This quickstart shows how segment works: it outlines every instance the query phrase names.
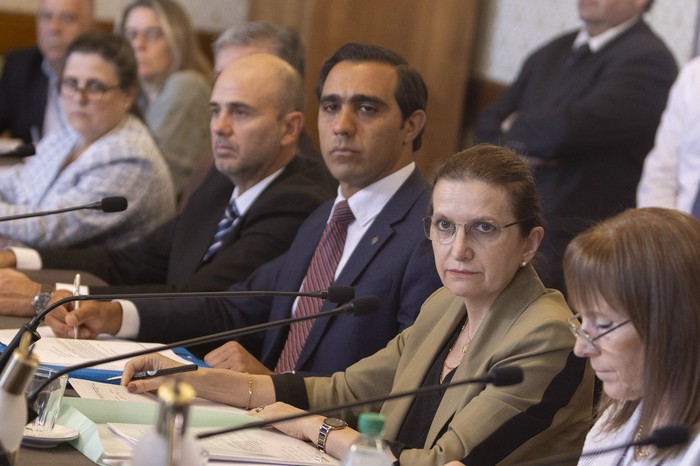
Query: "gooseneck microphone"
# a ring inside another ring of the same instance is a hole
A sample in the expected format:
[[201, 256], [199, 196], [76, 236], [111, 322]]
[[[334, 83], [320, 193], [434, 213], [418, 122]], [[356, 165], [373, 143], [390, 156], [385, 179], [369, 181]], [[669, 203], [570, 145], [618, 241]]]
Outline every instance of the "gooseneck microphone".
[[[379, 299], [373, 295], [354, 299], [331, 310], [312, 315], [287, 318], [259, 324], [243, 328], [230, 330], [163, 345], [155, 347], [70, 366], [55, 372], [32, 392], [28, 394], [28, 404], [31, 406], [38, 395], [44, 388], [54, 380], [63, 375], [77, 370], [125, 359], [129, 359], [173, 348], [190, 346], [223, 340], [273, 328], [288, 325], [292, 323], [344, 314], [348, 314], [358, 317], [373, 314], [379, 309]], [[284, 296], [308, 296], [309, 293], [274, 292]], [[261, 292], [256, 295], [266, 295], [271, 292]]]
[[387, 395], [346, 403], [334, 406], [315, 409], [292, 415], [254, 422], [243, 425], [198, 434], [197, 438], [201, 439], [253, 428], [270, 426], [275, 423], [289, 421], [313, 415], [328, 413], [366, 405], [370, 405], [400, 398], [422, 394], [468, 384], [492, 384], [496, 386], [508, 386], [520, 383], [523, 379], [523, 371], [518, 365], [493, 368], [489, 373], [481, 377], [459, 380], [441, 384], [424, 386], [417, 389], [392, 393]]
[[206, 298], [233, 297], [285, 296], [298, 297], [303, 296], [324, 299], [337, 304], [345, 304], [354, 297], [354, 288], [345, 286], [331, 286], [327, 290], [307, 292], [263, 291], [231, 291], [209, 292], [181, 292], [159, 293], [146, 293], [98, 295], [79, 295], [66, 297], [51, 304], [23, 325], [0, 356], [0, 371], [3, 370], [10, 358], [13, 351], [18, 348], [22, 335], [26, 332], [30, 332], [33, 342], [39, 339], [40, 335], [37, 331], [38, 326], [51, 311], [69, 302], [90, 300], [101, 301], [110, 301], [118, 299], [130, 300], [147, 299], [171, 299]]
[[36, 151], [34, 144], [30, 143], [22, 143], [13, 149], [2, 153], [0, 153], [0, 158], [22, 158], [30, 156], [35, 155]]
[[110, 197], [106, 197], [99, 201], [93, 203], [80, 206], [69, 207], [50, 211], [45, 211], [22, 214], [0, 217], [0, 222], [44, 216], [80, 210], [100, 210], [103, 212], [108, 213], [124, 211], [128, 205], [127, 199], [120, 196], [114, 196]]
[[688, 442], [690, 435], [690, 430], [687, 426], [681, 425], [671, 425], [655, 429], [648, 437], [628, 442], [605, 448], [600, 450], [580, 453], [580, 452], [565, 453], [541, 459], [518, 463], [517, 466], [541, 466], [557, 464], [580, 458], [608, 453], [620, 450], [625, 450], [631, 447], [652, 445], [660, 449], [668, 448]]

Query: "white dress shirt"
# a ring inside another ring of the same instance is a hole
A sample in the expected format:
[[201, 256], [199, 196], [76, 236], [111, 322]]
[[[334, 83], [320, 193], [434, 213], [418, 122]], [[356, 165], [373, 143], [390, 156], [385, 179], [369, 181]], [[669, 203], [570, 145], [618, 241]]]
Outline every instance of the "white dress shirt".
[[695, 58], [682, 69], [670, 92], [667, 106], [662, 116], [653, 148], [646, 158], [640, 183], [637, 192], [637, 207], [653, 206], [679, 209], [691, 213], [700, 183], [700, 58]]

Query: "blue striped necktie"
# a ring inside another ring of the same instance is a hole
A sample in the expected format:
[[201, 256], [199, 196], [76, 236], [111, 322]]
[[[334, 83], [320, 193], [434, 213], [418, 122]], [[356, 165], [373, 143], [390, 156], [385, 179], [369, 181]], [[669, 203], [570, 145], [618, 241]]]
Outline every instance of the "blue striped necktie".
[[235, 204], [235, 200], [231, 199], [224, 212], [224, 214], [217, 226], [217, 230], [212, 240], [212, 244], [210, 245], [203, 258], [203, 262], [208, 260], [219, 250], [222, 245], [223, 240], [226, 235], [231, 232], [235, 224], [235, 220], [239, 217], [239, 213]]
[[[330, 221], [326, 226], [312, 258], [301, 288], [301, 292], [325, 290], [333, 283], [337, 266], [342, 254], [347, 234], [348, 225], [355, 219], [346, 199], [337, 203]], [[291, 324], [289, 333], [275, 370], [277, 372], [293, 371], [310, 330], [316, 319]], [[297, 302], [296, 317], [315, 315], [319, 313], [323, 303], [322, 299], [301, 296]]]

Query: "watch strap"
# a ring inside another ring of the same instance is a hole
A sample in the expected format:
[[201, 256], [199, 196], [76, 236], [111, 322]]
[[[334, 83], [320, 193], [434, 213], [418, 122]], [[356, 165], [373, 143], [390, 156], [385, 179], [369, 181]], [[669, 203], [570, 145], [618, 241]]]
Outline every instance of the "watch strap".
[[54, 284], [48, 284], [42, 283], [38, 292], [34, 297], [32, 301], [32, 305], [35, 315], [37, 315], [45, 309], [51, 299], [54, 288]]
[[330, 431], [334, 430], [338, 430], [343, 428], [347, 426], [346, 422], [339, 419], [331, 418], [326, 418], [321, 426], [319, 430], [319, 435], [317, 443], [317, 448], [321, 451], [325, 453], [327, 440]]

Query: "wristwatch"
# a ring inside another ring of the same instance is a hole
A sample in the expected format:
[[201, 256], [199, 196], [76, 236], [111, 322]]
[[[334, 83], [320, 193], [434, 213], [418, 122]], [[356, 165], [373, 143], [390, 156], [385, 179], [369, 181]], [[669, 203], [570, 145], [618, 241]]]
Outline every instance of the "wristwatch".
[[37, 315], [45, 309], [51, 299], [54, 288], [52, 284], [41, 284], [39, 292], [35, 295], [32, 301], [32, 305], [35, 315]]
[[320, 427], [318, 440], [317, 447], [320, 451], [325, 452], [326, 443], [330, 431], [335, 430], [339, 430], [345, 428], [348, 424], [344, 421], [340, 419], [330, 417], [324, 418], [323, 425]]

